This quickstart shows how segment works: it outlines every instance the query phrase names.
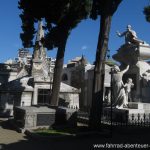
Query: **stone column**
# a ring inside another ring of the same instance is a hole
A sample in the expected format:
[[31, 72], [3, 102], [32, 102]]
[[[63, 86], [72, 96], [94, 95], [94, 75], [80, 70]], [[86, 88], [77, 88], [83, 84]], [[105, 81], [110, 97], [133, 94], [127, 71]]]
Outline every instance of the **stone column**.
[[34, 87], [33, 98], [32, 105], [37, 105], [38, 103], [38, 86], [37, 88], [36, 83]]

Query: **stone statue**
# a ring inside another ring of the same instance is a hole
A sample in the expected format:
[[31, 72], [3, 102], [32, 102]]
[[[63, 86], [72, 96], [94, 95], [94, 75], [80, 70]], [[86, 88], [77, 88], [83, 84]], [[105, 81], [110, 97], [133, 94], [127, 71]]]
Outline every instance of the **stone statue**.
[[131, 87], [132, 89], [134, 85], [131, 78], [129, 78], [128, 77], [127, 82], [124, 86], [126, 95], [126, 103], [127, 105], [130, 100], [131, 102]]
[[131, 29], [131, 25], [127, 25], [127, 30], [125, 32], [121, 33], [118, 31], [117, 30], [117, 35], [120, 37], [125, 36], [125, 43], [128, 44], [126, 43], [131, 44], [137, 45], [144, 44], [144, 41], [143, 41], [139, 39], [138, 38], [135, 31]]
[[113, 106], [115, 106], [117, 108], [123, 108], [123, 106], [127, 106], [126, 97], [124, 86], [124, 84], [122, 80], [122, 78], [125, 72], [126, 73], [128, 71], [129, 67], [129, 65], [123, 70], [121, 72], [119, 67], [115, 65], [113, 69], [112, 67], [112, 90], [113, 88], [112, 92], [113, 102]]
[[143, 73], [141, 77], [143, 85], [143, 87], [150, 87], [150, 70], [147, 70], [147, 71]]

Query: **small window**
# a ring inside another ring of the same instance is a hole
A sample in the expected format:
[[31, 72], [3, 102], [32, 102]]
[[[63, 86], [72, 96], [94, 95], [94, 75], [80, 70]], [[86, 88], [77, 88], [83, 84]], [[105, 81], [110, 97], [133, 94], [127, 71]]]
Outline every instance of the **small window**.
[[39, 105], [50, 104], [50, 90], [48, 89], [39, 89], [38, 92], [38, 103]]
[[62, 77], [62, 81], [67, 81], [68, 79], [68, 78], [67, 74], [63, 74]]

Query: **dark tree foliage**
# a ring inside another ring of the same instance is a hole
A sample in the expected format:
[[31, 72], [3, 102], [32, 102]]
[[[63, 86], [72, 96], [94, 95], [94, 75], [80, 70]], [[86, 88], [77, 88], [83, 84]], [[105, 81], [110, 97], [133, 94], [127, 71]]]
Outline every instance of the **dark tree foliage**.
[[96, 55], [95, 65], [94, 72], [93, 88], [92, 101], [92, 106], [91, 108], [89, 125], [92, 129], [99, 129], [101, 123], [101, 119], [103, 103], [103, 93], [104, 81], [104, 77], [105, 63], [106, 53], [108, 49], [109, 33], [110, 32], [111, 20], [113, 15], [117, 9], [122, 0], [93, 0], [93, 4], [91, 14], [91, 18], [95, 20], [96, 19], [100, 16], [100, 29], [97, 46]]
[[91, 14], [91, 18], [94, 19], [98, 19], [96, 18], [100, 15], [101, 17], [102, 13], [104, 15], [108, 15], [112, 16], [115, 12], [117, 10], [118, 6], [121, 2], [123, 0], [93, 0], [93, 4]]
[[150, 4], [148, 7], [147, 5], [144, 9], [144, 13], [146, 18], [146, 21], [150, 22]]
[[52, 49], [55, 47], [59, 48], [58, 49], [56, 58], [56, 62], [54, 71], [54, 75], [52, 93], [52, 97], [51, 104], [56, 106], [58, 103], [58, 96], [60, 87], [61, 75], [62, 70], [63, 66], [64, 56], [66, 43], [69, 35], [72, 29], [76, 27], [79, 22], [87, 17], [89, 13], [91, 8], [91, 4], [92, 0], [40, 0], [36, 1], [30, 0], [20, 0], [19, 3], [19, 9], [23, 10], [20, 16], [22, 20], [22, 25], [23, 33], [21, 33], [21, 38], [25, 47], [29, 47], [33, 45], [32, 41], [34, 32], [34, 22], [42, 18], [44, 18], [46, 23], [45, 28], [47, 31], [47, 33], [45, 37], [42, 41], [47, 49]]
[[28, 48], [33, 46], [33, 44], [32, 40], [34, 36], [35, 31], [34, 26], [34, 20], [30, 15], [26, 13], [27, 14], [23, 13], [26, 15], [21, 14], [20, 17], [22, 21], [23, 22], [21, 28], [22, 26], [23, 33], [20, 34], [20, 37], [22, 41], [24, 47]]
[[32, 41], [34, 32], [34, 22], [35, 22], [40, 19], [43, 18], [46, 20], [46, 24], [45, 29], [49, 30], [48, 31], [48, 32], [45, 39], [46, 43], [46, 48], [51, 49], [55, 47], [58, 47], [61, 42], [61, 33], [62, 33], [70, 31], [77, 26], [77, 25], [82, 19], [86, 18], [89, 11], [91, 7], [91, 0], [81, 0], [83, 1], [77, 0], [49, 0], [51, 1], [45, 0], [40, 0], [36, 1], [28, 0], [20, 0], [19, 3], [19, 9], [23, 10], [21, 15], [20, 16], [22, 20], [22, 25], [23, 33], [21, 34], [21, 38], [24, 43], [24, 46], [28, 46], [28, 45], [32, 47]]

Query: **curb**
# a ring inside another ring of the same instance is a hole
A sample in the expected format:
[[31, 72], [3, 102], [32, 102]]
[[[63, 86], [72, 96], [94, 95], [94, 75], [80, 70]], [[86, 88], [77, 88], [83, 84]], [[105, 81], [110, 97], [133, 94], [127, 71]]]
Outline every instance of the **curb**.
[[32, 138], [43, 140], [51, 139], [52, 140], [64, 138], [62, 139], [67, 139], [70, 138], [68, 139], [75, 137], [75, 135], [74, 134], [70, 135], [53, 135], [43, 136], [31, 131], [32, 130], [26, 129], [24, 133], [28, 136]]
[[63, 139], [61, 138], [66, 139], [70, 139], [84, 137], [94, 137], [92, 136], [96, 137], [98, 136], [101, 137], [110, 137], [109, 133], [103, 132], [105, 133], [101, 132], [92, 131], [86, 132], [80, 132], [76, 134], [64, 135], [53, 135], [43, 136], [33, 132], [34, 131], [32, 131], [28, 129], [26, 129], [24, 133], [28, 136], [32, 138], [40, 139], [41, 140], [45, 140], [49, 139], [53, 140], [58, 139]]

